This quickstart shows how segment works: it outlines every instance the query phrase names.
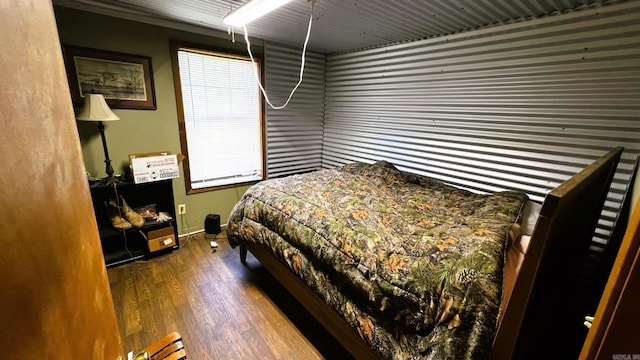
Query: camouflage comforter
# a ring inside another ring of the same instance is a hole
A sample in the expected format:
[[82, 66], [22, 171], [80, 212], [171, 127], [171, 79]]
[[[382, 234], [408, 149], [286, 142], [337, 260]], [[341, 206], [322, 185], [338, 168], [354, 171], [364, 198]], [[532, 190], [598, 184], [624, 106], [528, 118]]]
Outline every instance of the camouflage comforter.
[[251, 187], [233, 209], [228, 222], [227, 233], [230, 244], [235, 247], [243, 242], [255, 242], [265, 245], [286, 265], [342, 316], [382, 359], [479, 359], [489, 357], [501, 301], [502, 271], [506, 239], [510, 225], [518, 218], [527, 195], [517, 192], [501, 192], [490, 195], [478, 194], [452, 187], [425, 177], [399, 171], [392, 164], [382, 161], [371, 165], [356, 163], [334, 169], [264, 181]]

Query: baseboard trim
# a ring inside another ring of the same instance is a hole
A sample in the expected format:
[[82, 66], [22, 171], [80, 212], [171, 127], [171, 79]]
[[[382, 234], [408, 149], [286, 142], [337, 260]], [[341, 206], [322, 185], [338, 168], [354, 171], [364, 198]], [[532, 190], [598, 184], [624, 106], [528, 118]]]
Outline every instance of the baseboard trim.
[[[198, 234], [204, 232], [204, 228], [203, 228], [184, 234], [179, 234], [179, 238], [187, 237]], [[225, 231], [226, 227], [226, 224], [221, 224], [220, 229], [221, 227], [221, 231]]]

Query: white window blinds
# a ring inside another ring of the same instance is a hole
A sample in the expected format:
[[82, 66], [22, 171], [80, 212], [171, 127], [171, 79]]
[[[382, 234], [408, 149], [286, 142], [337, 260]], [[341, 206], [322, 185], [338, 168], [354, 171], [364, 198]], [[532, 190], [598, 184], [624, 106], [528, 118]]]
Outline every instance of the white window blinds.
[[261, 110], [259, 92], [253, 69], [254, 64], [250, 61], [185, 50], [178, 50], [178, 60], [182, 95], [191, 187], [197, 189], [261, 180], [263, 171], [262, 149]]

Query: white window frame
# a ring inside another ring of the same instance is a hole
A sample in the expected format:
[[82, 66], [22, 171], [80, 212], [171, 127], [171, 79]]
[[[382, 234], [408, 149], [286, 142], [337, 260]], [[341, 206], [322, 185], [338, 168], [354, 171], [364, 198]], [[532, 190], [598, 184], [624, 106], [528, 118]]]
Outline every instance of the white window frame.
[[[195, 130], [193, 124], [197, 124], [196, 113], [185, 110], [183, 98], [183, 86], [181, 82], [180, 65], [178, 54], [182, 51], [197, 55], [210, 55], [220, 58], [229, 59], [229, 63], [244, 61], [251, 63], [251, 58], [232, 51], [216, 49], [202, 45], [195, 45], [172, 40], [171, 45], [171, 51], [178, 115], [181, 150], [185, 158], [183, 162], [185, 188], [187, 194], [198, 193], [232, 187], [252, 184], [265, 179], [266, 169], [264, 102], [255, 78], [252, 80], [256, 87], [256, 98], [250, 93], [248, 97], [257, 101], [256, 126], [255, 130], [249, 123], [249, 129], [254, 130], [253, 136], [257, 136], [258, 145], [245, 155], [250, 157], [258, 155], [254, 160], [254, 166], [258, 165], [255, 161], [259, 161], [259, 169], [252, 167], [250, 173], [234, 172], [220, 173], [216, 167], [216, 175], [213, 179], [203, 175], [203, 171], [209, 173], [213, 168], [198, 168], [204, 166], [216, 166], [216, 164], [233, 163], [233, 156], [241, 156], [238, 151], [231, 151], [221, 142], [235, 136], [236, 142], [241, 141], [246, 137], [246, 125], [241, 135], [232, 131], [240, 131], [237, 125], [232, 126], [230, 121], [231, 115], [221, 116], [217, 121], [219, 125], [223, 120], [222, 126], [232, 133], [228, 138], [212, 134], [222, 130], [218, 124], [216, 130], [210, 126], [206, 129], [202, 128]], [[253, 66], [257, 66], [257, 75], [262, 76], [262, 59], [254, 57], [254, 62]], [[190, 159], [188, 138], [192, 140], [192, 149], [194, 153], [194, 159]], [[196, 156], [195, 151], [210, 153], [210, 157]], [[244, 114], [243, 119], [253, 121], [252, 115]], [[224, 91], [225, 98], [234, 97]], [[252, 153], [257, 150], [259, 154]], [[199, 147], [194, 151], [194, 146]]]

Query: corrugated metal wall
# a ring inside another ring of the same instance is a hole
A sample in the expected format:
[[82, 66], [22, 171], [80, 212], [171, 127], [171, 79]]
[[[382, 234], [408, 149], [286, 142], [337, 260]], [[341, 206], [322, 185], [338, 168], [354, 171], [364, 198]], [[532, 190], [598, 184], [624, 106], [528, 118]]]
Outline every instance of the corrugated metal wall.
[[[303, 82], [296, 91], [288, 105], [283, 109], [277, 111], [266, 105], [267, 137], [267, 173], [269, 178], [277, 177], [321, 169], [321, 158], [324, 108], [325, 55], [307, 51], [304, 71]], [[296, 48], [270, 43], [265, 43], [265, 89], [272, 104], [277, 107], [285, 103], [291, 91], [298, 82], [302, 51], [302, 47]]]
[[615, 146], [625, 148], [579, 280], [575, 299], [567, 299], [566, 305], [585, 315], [594, 313], [606, 280], [608, 243], [629, 184], [634, 163], [640, 150], [640, 2], [630, 2], [440, 37], [350, 53], [331, 55], [327, 57], [323, 167], [332, 167], [355, 161], [371, 162], [382, 159], [392, 162], [401, 169], [433, 177], [457, 186], [483, 192], [512, 188], [526, 191], [534, 201], [541, 202], [549, 191]]
[[383, 158], [406, 170], [430, 176], [458, 186], [480, 191], [494, 191], [507, 188], [523, 189], [536, 201], [541, 202], [546, 193], [613, 147], [624, 146], [625, 150], [596, 235], [596, 242], [606, 243], [631, 175], [633, 164], [640, 149], [640, 1], [613, 5], [453, 35], [349, 53], [328, 56], [323, 157], [323, 167], [331, 167], [354, 161], [370, 162]]

